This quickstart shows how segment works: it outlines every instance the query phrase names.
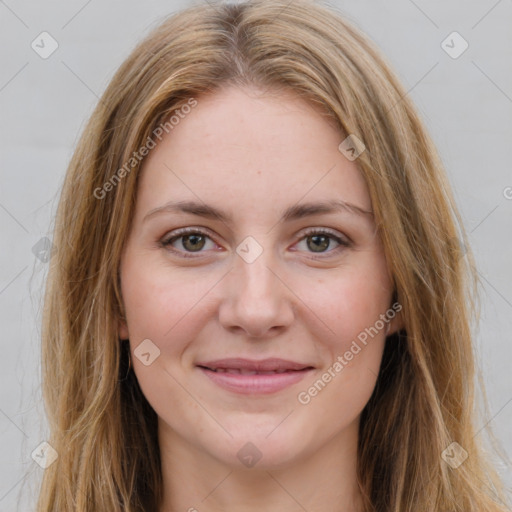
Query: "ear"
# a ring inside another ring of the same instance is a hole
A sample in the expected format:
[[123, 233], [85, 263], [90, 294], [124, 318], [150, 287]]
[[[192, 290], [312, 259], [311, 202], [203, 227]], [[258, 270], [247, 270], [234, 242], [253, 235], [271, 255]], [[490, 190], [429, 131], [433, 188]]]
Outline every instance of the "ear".
[[[386, 336], [392, 335], [403, 329], [404, 329], [404, 319], [403, 315], [402, 306], [396, 302], [392, 305], [396, 307], [389, 308], [396, 313], [394, 317], [389, 322], [388, 326], [388, 330]], [[398, 304], [399, 308], [396, 306]]]
[[125, 319], [125, 318], [118, 317], [118, 335], [119, 339], [124, 340], [128, 340], [129, 338], [129, 333], [127, 323]]

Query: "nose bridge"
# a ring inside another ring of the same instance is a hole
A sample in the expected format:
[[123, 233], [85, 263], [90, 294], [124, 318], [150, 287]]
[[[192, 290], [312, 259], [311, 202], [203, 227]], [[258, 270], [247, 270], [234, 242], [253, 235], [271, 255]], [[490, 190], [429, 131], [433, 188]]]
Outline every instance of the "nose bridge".
[[276, 263], [273, 252], [268, 243], [263, 248], [263, 243], [258, 242], [254, 237], [248, 237], [238, 245], [236, 252], [238, 256], [235, 261], [235, 270], [237, 286], [237, 294], [245, 296], [251, 300], [264, 301], [266, 302], [275, 300], [278, 286], [276, 275], [270, 269], [276, 265]]
[[237, 246], [233, 270], [230, 274], [229, 282], [221, 309], [220, 319], [226, 328], [238, 327], [244, 329], [249, 336], [260, 337], [273, 327], [289, 325], [293, 319], [292, 307], [287, 289], [277, 276], [279, 272], [277, 261], [270, 246], [264, 248], [263, 244], [252, 237], [248, 237]]

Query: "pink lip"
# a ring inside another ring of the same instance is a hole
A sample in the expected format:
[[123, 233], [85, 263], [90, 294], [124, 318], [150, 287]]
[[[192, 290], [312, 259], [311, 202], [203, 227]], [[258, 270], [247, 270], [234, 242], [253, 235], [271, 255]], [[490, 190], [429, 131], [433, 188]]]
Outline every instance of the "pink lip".
[[212, 369], [238, 369], [252, 371], [270, 371], [293, 370], [300, 370], [313, 367], [311, 365], [277, 358], [269, 358], [262, 360], [253, 360], [241, 358], [225, 358], [223, 359], [197, 363], [197, 366], [206, 367]]
[[[259, 361], [235, 358], [200, 363], [197, 365], [202, 372], [217, 385], [229, 391], [244, 394], [268, 394], [276, 392], [292, 385], [303, 379], [314, 368], [310, 365], [274, 358]], [[247, 372], [275, 372], [281, 373], [244, 373]]]

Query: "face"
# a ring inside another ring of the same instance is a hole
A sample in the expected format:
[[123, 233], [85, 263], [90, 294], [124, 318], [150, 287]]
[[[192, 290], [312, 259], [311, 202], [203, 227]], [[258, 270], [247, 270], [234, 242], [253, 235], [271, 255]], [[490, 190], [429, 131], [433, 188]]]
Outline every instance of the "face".
[[365, 182], [355, 162], [348, 159], [337, 148], [344, 138], [315, 108], [292, 95], [265, 96], [252, 89], [227, 88], [212, 95], [198, 98], [198, 105], [168, 133], [148, 155], [141, 174], [132, 228], [126, 243], [121, 262], [121, 284], [126, 320], [120, 323], [120, 338], [130, 340], [133, 368], [143, 393], [159, 417], [159, 435], [202, 455], [232, 466], [248, 465], [247, 455], [260, 457], [259, 467], [281, 468], [322, 449], [356, 429], [360, 413], [371, 396], [379, 369], [386, 335], [398, 329], [398, 316], [391, 315], [392, 284], [381, 244], [371, 212], [372, 206]]

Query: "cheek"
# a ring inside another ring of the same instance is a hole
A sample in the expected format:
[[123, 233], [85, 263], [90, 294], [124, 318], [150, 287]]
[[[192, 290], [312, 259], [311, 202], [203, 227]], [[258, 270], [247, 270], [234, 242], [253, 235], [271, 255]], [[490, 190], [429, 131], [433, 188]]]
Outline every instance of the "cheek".
[[305, 383], [297, 400], [308, 418], [321, 416], [329, 426], [319, 425], [312, 429], [312, 437], [318, 436], [327, 429], [329, 436], [342, 425], [347, 425], [356, 418], [368, 401], [374, 389], [379, 371], [386, 339], [386, 324], [381, 319], [390, 306], [391, 294], [387, 281], [377, 269], [370, 271], [371, 267], [366, 267], [360, 271], [338, 272], [337, 277], [322, 279], [314, 289], [319, 291], [309, 295], [309, 306], [329, 328], [329, 334], [318, 339], [316, 345], [324, 365], [312, 381]]
[[333, 273], [331, 277], [326, 277], [316, 281], [315, 285], [308, 294], [304, 291], [305, 302], [319, 317], [328, 328], [330, 344], [340, 350], [346, 350], [346, 346], [361, 333], [374, 325], [389, 308], [392, 294], [388, 280], [380, 271], [379, 266], [361, 266], [360, 270], [355, 268]]
[[140, 258], [141, 265], [135, 259], [126, 261], [122, 271], [122, 291], [125, 308], [130, 339], [134, 347], [143, 340], [148, 338], [155, 342], [162, 350], [180, 350], [179, 340], [192, 340], [194, 336], [194, 329], [198, 329], [201, 323], [189, 321], [203, 311], [207, 293], [214, 283], [211, 276], [202, 278], [181, 272], [175, 269], [163, 268], [161, 264], [152, 265], [149, 259]]

